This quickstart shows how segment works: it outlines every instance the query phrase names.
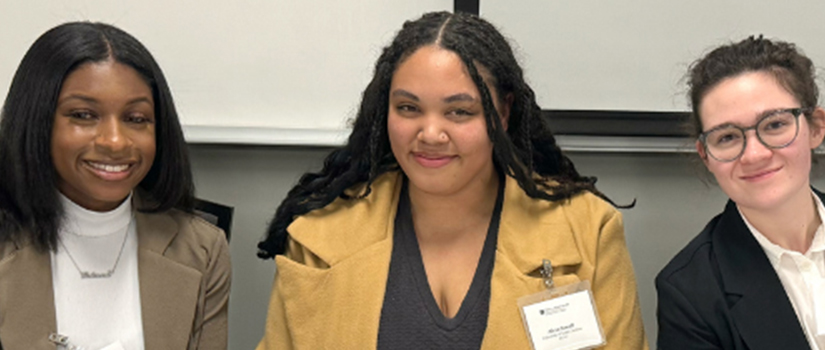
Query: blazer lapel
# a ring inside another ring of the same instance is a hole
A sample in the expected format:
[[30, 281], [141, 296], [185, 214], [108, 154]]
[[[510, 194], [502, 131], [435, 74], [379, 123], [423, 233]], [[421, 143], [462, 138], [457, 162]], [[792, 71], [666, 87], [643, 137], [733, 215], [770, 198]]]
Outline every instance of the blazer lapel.
[[49, 334], [57, 332], [51, 269], [50, 253], [38, 252], [32, 245], [25, 245], [0, 262], [0, 308], [0, 337], [6, 349], [55, 349], [55, 345], [48, 341]]
[[289, 227], [290, 237], [329, 267], [311, 267], [282, 256], [276, 256], [277, 273], [275, 287], [281, 293], [288, 322], [289, 333], [297, 349], [367, 349], [376, 347], [381, 311], [385, 294], [393, 241], [394, 220], [402, 183], [400, 173], [390, 173], [380, 177], [373, 183], [371, 194], [360, 200], [337, 200], [328, 206], [298, 218]]
[[719, 223], [712, 236], [723, 286], [734, 323], [741, 336], [750, 349], [808, 349], [809, 345], [790, 301], [773, 267], [761, 247], [747, 227], [733, 202], [729, 201]]
[[575, 272], [582, 262], [571, 227], [559, 203], [532, 199], [522, 191], [515, 179], [507, 176], [493, 275], [491, 281], [491, 293], [487, 328], [482, 345], [482, 349], [529, 349], [531, 345], [524, 329], [521, 316], [517, 302], [519, 298], [546, 290], [539, 272], [543, 259], [550, 259], [553, 267], [553, 277], [554, 285], [559, 286], [575, 283], [580, 281]]
[[376, 347], [381, 310], [383, 304], [390, 257], [392, 249], [392, 242], [390, 238], [365, 249], [329, 268], [323, 269], [308, 267], [282, 256], [276, 256], [277, 274], [276, 287], [282, 295], [287, 316], [289, 332], [296, 349], [367, 349]]
[[167, 258], [163, 255], [179, 230], [177, 224], [168, 214], [150, 214], [137, 212], [135, 215], [138, 235], [138, 268], [144, 339], [146, 349], [187, 349], [194, 319], [202, 273], [194, 269]]

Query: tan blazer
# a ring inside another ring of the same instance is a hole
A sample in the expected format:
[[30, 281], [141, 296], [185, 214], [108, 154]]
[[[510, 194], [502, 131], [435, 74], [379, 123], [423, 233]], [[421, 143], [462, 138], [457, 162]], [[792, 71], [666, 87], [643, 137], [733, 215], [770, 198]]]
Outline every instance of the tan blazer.
[[[376, 347], [379, 323], [386, 285], [392, 248], [393, 226], [402, 181], [398, 173], [390, 173], [379, 178], [373, 185], [372, 193], [363, 200], [348, 201], [339, 199], [326, 207], [298, 218], [289, 226], [290, 238], [287, 256], [276, 256], [277, 271], [268, 312], [265, 334], [257, 349], [367, 349]], [[554, 202], [529, 198], [513, 178], [507, 177], [492, 279], [488, 323], [481, 349], [530, 349], [516, 300], [521, 297], [544, 290], [539, 270], [543, 258], [550, 259], [554, 268], [553, 281], [558, 286], [585, 280], [591, 281], [595, 300], [607, 339], [606, 349], [647, 349], [631, 260], [625, 245], [621, 215], [613, 207], [590, 193], [581, 194], [568, 201]]]
[[[155, 214], [135, 213], [138, 238], [138, 268], [145, 348], [149, 350], [212, 349], [227, 349], [227, 314], [231, 273], [228, 246], [223, 232], [200, 218], [175, 210]], [[56, 327], [50, 256], [48, 252], [40, 252], [28, 244], [0, 244], [0, 341], [4, 350], [56, 349], [48, 339], [49, 334], [56, 332]]]

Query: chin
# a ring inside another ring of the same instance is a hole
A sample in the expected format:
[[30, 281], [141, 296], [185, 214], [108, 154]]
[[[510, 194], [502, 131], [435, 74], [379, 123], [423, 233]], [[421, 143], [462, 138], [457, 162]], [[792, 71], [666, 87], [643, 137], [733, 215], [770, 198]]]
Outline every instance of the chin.
[[453, 191], [453, 187], [451, 183], [447, 183], [436, 178], [432, 178], [426, 177], [422, 179], [421, 177], [414, 177], [408, 176], [410, 185], [423, 192], [430, 194], [448, 194]]
[[100, 192], [96, 197], [95, 195], [95, 200], [101, 203], [113, 203], [117, 202], [118, 203], [124, 200], [129, 195], [131, 191], [116, 191], [108, 190], [110, 191]]
[[787, 201], [790, 196], [788, 194], [774, 193], [757, 193], [752, 192], [741, 198], [732, 199], [741, 207], [763, 211], [778, 209], [783, 203]]

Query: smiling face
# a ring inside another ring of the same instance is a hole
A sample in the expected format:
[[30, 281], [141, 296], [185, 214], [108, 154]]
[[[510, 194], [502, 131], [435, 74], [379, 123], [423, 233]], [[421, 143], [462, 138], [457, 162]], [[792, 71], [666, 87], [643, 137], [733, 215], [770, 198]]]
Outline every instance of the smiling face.
[[[486, 184], [495, 174], [492, 156], [493, 145], [488, 136], [480, 94], [461, 60], [454, 52], [431, 45], [418, 49], [401, 63], [394, 74], [391, 82], [388, 118], [388, 132], [392, 151], [400, 166], [410, 180], [411, 189], [439, 195], [450, 195], [479, 184]], [[497, 110], [502, 118], [502, 124], [506, 127], [507, 111], [499, 107], [496, 91], [487, 83]], [[480, 74], [487, 77], [486, 70], [480, 67]]]
[[[768, 148], [758, 141], [754, 130], [747, 131], [746, 149], [739, 158], [730, 162], [720, 162], [707, 155], [698, 140], [696, 146], [706, 166], [714, 176], [722, 189], [741, 209], [763, 211], [810, 201], [809, 175], [811, 167], [811, 150], [821, 144], [824, 132], [822, 128], [808, 122], [804, 116], [800, 116], [798, 136], [788, 147], [774, 149]], [[776, 109], [801, 107], [799, 101], [776, 81], [768, 72], [747, 72], [721, 81], [706, 93], [698, 108], [704, 132], [726, 123], [746, 127], [754, 125], [763, 114]], [[813, 111], [813, 118], [822, 126], [825, 113], [820, 107]]]
[[66, 77], [59, 95], [52, 133], [51, 155], [54, 166], [59, 177], [58, 186], [59, 191], [74, 202], [88, 210], [105, 211], [116, 208], [141, 181], [151, 168], [155, 155], [155, 117], [152, 90], [141, 76], [131, 67], [110, 61], [83, 64]]

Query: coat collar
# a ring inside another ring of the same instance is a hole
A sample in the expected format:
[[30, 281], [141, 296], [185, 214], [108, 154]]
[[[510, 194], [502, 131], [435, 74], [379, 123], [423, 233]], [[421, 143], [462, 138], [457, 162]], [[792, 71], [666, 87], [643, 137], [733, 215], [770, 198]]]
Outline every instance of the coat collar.
[[291, 238], [329, 265], [334, 265], [376, 243], [392, 239], [392, 230], [400, 192], [403, 181], [400, 173], [392, 172], [381, 176], [372, 183], [370, 194], [364, 198], [350, 200], [338, 199], [324, 207], [297, 218], [288, 228]]
[[[399, 171], [380, 176], [373, 184], [371, 195], [359, 200], [337, 200], [326, 207], [297, 218], [289, 227], [290, 237], [328, 264], [332, 265], [376, 243], [392, 239], [393, 223], [403, 180]], [[582, 214], [557, 210], [564, 202], [533, 199], [526, 195], [514, 178], [506, 176], [504, 199], [501, 216], [497, 251], [510, 259], [517, 269], [524, 274], [531, 274], [541, 267], [542, 259], [553, 258], [550, 263], [554, 266], [576, 265], [582, 262], [570, 223], [569, 217]]]
[[712, 232], [712, 240], [719, 269], [722, 287], [727, 295], [726, 300], [734, 322], [742, 337], [751, 349], [774, 349], [781, 348], [804, 349], [809, 348], [808, 342], [789, 299], [776, 272], [759, 244], [748, 229], [736, 207], [734, 202], [729, 200], [718, 224]]
[[514, 178], [507, 177], [500, 223], [497, 251], [509, 260], [522, 274], [538, 276], [536, 271], [541, 268], [543, 259], [550, 259], [553, 267], [569, 266], [581, 264], [582, 260], [573, 231], [573, 225], [582, 220], [570, 219], [583, 214], [570, 212], [564, 205], [567, 201], [550, 201], [531, 198], [522, 189]]
[[[278, 276], [275, 289], [281, 294], [292, 341], [297, 344], [314, 344], [312, 348], [375, 348], [392, 248], [393, 227], [402, 181], [401, 173], [395, 172], [381, 176], [373, 183], [371, 195], [359, 200], [337, 200], [324, 208], [298, 218], [288, 228], [290, 238], [330, 267], [323, 269], [306, 266], [280, 256], [276, 258]], [[522, 325], [515, 299], [544, 289], [543, 281], [537, 273], [543, 259], [550, 258], [554, 267], [578, 265], [582, 262], [572, 226], [571, 216], [590, 215], [590, 212], [573, 212], [561, 203], [529, 198], [513, 178], [507, 177], [505, 187], [493, 277], [494, 283], [490, 304], [490, 318], [507, 325]], [[482, 349], [507, 348], [519, 344], [529, 346], [523, 333], [507, 328], [487, 328]], [[558, 286], [578, 281], [577, 277], [561, 268], [555, 281]], [[337, 337], [318, 337], [331, 332]], [[307, 256], [293, 256], [297, 261]]]

